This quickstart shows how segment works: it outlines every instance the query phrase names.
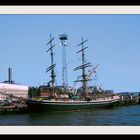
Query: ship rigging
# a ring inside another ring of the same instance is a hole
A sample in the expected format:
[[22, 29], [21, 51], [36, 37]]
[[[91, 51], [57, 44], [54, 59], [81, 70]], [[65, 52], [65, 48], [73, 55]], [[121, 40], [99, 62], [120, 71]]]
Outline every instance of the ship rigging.
[[[55, 74], [54, 69], [56, 64], [54, 64], [53, 59], [53, 47], [56, 46], [52, 44], [53, 39], [50, 34], [50, 39], [48, 43], [46, 44], [49, 45], [50, 43], [50, 48], [46, 51], [49, 52], [50, 50], [51, 60], [51, 66], [49, 66], [46, 70], [46, 72], [51, 71], [51, 82], [50, 80], [51, 86], [51, 98], [47, 99], [37, 100], [39, 99], [30, 99], [27, 101], [29, 109], [32, 110], [37, 111], [64, 111], [75, 110], [92, 109], [102, 107], [106, 107], [111, 106], [118, 102], [120, 99], [120, 97], [116, 95], [112, 95], [109, 97], [102, 97], [95, 99], [92, 93], [89, 97], [87, 82], [91, 80], [91, 75], [93, 72], [98, 66], [98, 64], [88, 75], [86, 72], [86, 68], [92, 66], [90, 62], [86, 62], [85, 64], [85, 50], [89, 47], [84, 47], [84, 43], [85, 43], [89, 40], [83, 40], [83, 36], [82, 38], [82, 42], [76, 46], [82, 46], [81, 50], [80, 50], [76, 53], [81, 53], [82, 57], [82, 64], [74, 69], [74, 71], [82, 69], [82, 75], [78, 77], [76, 81], [74, 82], [82, 82], [82, 93], [78, 98], [76, 97], [75, 99], [75, 95], [74, 93], [71, 97], [68, 91], [66, 90], [65, 89], [62, 93], [61, 91], [61, 95], [68, 95], [66, 96], [59, 96], [62, 98], [58, 98], [56, 91], [58, 90], [54, 91], [55, 87], [54, 83], [56, 75]], [[67, 81], [63, 81], [63, 85], [64, 87], [66, 83], [65, 82]], [[65, 94], [64, 92], [65, 90]]]

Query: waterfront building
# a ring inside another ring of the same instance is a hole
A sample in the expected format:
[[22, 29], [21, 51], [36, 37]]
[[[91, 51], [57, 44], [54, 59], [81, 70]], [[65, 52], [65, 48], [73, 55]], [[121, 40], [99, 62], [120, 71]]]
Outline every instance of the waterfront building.
[[[4, 83], [0, 83], [0, 92], [5, 93], [9, 95], [12, 95], [16, 97], [21, 97], [27, 99], [28, 97], [28, 86], [26, 85], [12, 84]], [[0, 100], [5, 100], [9, 97], [0, 93]]]

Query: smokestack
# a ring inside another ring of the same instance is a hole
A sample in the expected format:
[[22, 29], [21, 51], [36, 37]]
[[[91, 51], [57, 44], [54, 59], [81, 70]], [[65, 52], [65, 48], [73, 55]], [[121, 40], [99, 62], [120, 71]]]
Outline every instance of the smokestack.
[[8, 71], [8, 80], [11, 85], [12, 82], [12, 70], [9, 66]]

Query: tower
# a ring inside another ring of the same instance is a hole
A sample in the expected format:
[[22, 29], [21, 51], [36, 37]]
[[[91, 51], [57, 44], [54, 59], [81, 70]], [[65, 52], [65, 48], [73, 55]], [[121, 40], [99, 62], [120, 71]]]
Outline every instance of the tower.
[[68, 86], [67, 71], [67, 64], [66, 51], [66, 47], [68, 42], [68, 38], [66, 34], [63, 34], [59, 36], [60, 42], [61, 40], [62, 50], [62, 84], [64, 89], [66, 89], [67, 85]]
[[9, 66], [8, 71], [8, 79], [9, 83], [12, 83], [12, 70]]
[[8, 80], [6, 81], [3, 82], [5, 83], [14, 84], [14, 81], [12, 81], [12, 68], [10, 66], [8, 69]]

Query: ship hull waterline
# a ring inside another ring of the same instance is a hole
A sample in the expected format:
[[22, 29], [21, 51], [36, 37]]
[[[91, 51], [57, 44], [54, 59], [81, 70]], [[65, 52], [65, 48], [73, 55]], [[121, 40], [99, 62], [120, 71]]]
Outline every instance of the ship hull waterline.
[[87, 101], [83, 102], [48, 102], [38, 101], [32, 100], [28, 100], [27, 104], [28, 104], [29, 111], [65, 111], [80, 110], [86, 110], [100, 108], [111, 107], [118, 103], [120, 101], [118, 100], [109, 101], [95, 102], [87, 102], [89, 101], [85, 102]]

